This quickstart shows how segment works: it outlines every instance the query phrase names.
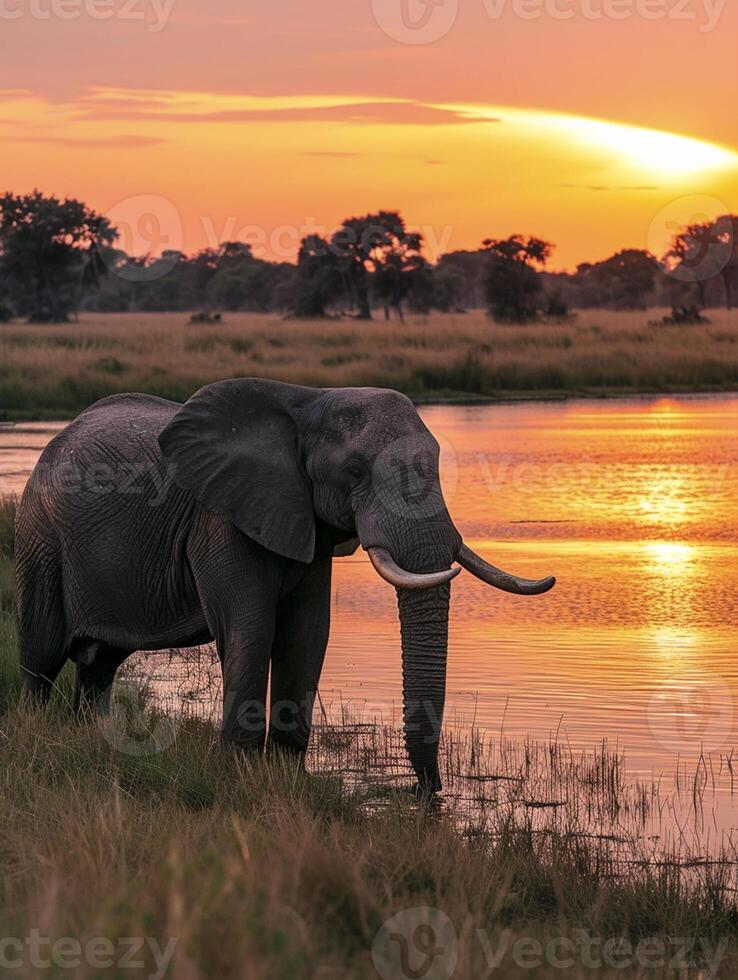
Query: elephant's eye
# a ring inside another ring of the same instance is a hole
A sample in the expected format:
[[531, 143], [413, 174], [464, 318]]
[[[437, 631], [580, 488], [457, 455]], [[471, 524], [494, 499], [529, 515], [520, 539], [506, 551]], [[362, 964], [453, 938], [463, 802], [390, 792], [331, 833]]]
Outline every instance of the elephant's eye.
[[360, 480], [364, 472], [362, 466], [358, 463], [351, 463], [346, 466], [345, 471], [348, 476], [353, 480]]

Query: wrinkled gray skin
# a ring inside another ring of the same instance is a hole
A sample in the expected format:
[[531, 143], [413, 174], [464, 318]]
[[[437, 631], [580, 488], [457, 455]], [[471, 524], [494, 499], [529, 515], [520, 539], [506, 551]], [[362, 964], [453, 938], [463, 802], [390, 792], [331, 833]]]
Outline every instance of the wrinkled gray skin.
[[[302, 754], [308, 745], [312, 709], [328, 640], [332, 556], [341, 543], [385, 548], [399, 565], [413, 573], [448, 570], [462, 544], [446, 509], [439, 482], [437, 444], [408, 399], [397, 392], [374, 389], [316, 389], [245, 378], [208, 385], [183, 405], [140, 394], [113, 396], [91, 406], [47, 446], [20, 502], [17, 525], [17, 564], [22, 682], [28, 695], [44, 700], [67, 658], [77, 662], [77, 704], [105, 712], [116, 668], [135, 650], [157, 650], [215, 641], [224, 676], [224, 738], [246, 749], [263, 749], [264, 743]], [[438, 740], [444, 705], [450, 588], [448, 584], [424, 590], [397, 589], [402, 638], [405, 733], [408, 755], [422, 789], [439, 789]], [[271, 711], [267, 734], [265, 701], [271, 668]]]

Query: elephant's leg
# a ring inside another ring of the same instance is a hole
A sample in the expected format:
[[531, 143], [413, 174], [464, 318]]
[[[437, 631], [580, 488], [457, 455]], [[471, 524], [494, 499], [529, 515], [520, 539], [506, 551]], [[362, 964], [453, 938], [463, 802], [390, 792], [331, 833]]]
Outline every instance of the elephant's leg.
[[223, 709], [222, 736], [225, 741], [242, 750], [260, 752], [264, 749], [266, 733], [266, 706], [269, 666], [269, 656], [274, 630], [273, 618], [266, 617], [243, 628], [236, 628], [225, 633], [217, 643], [223, 674]]
[[109, 713], [113, 681], [117, 670], [130, 654], [129, 650], [121, 650], [98, 641], [92, 641], [77, 645], [70, 656], [77, 662], [77, 674], [75, 696], [75, 712], [81, 717], [90, 713], [105, 715]]
[[270, 700], [269, 746], [304, 756], [309, 742], [312, 720], [312, 714], [329, 634], [330, 610], [331, 559], [327, 559], [313, 565], [305, 575], [297, 588], [279, 603], [277, 614], [277, 626], [272, 653], [272, 666]]
[[234, 529], [211, 522], [207, 534], [190, 543], [189, 558], [208, 627], [215, 640], [223, 674], [223, 711], [222, 734], [225, 741], [245, 750], [263, 751], [266, 733], [266, 703], [270, 657], [275, 629], [275, 613], [279, 592], [279, 575], [269, 555], [256, 552], [255, 547]]
[[50, 542], [32, 540], [27, 541], [19, 537], [16, 566], [18, 603], [20, 666], [22, 698], [33, 703], [45, 703], [48, 699], [56, 679], [67, 659], [67, 644], [61, 576], [57, 551]]

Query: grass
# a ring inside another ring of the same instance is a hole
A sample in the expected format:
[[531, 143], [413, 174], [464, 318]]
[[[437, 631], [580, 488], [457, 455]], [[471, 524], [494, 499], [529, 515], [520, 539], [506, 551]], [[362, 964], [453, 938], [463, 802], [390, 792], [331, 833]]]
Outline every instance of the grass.
[[[654, 862], [652, 844], [642, 835], [651, 809], [660, 807], [656, 788], [633, 785], [624, 778], [622, 760], [602, 748], [576, 756], [563, 744], [518, 746], [472, 733], [447, 735], [443, 745], [443, 769], [448, 790], [443, 806], [423, 805], [403, 789], [407, 774], [397, 731], [350, 723], [318, 726], [306, 774], [280, 758], [242, 760], [221, 746], [211, 726], [190, 716], [168, 721], [143, 700], [126, 699], [110, 721], [73, 722], [68, 707], [72, 679], [65, 673], [50, 709], [41, 713], [19, 707], [11, 580], [13, 500], [0, 503], [0, 697], [5, 708], [0, 724], [0, 852], [4, 873], [0, 902], [1, 936], [66, 939], [87, 951], [77, 971], [48, 969], [49, 976], [159, 975], [164, 950], [171, 952], [167, 974], [174, 977], [335, 978], [377, 978], [372, 949], [387, 977], [401, 977], [398, 942], [388, 932], [425, 947], [421, 924], [433, 924], [447, 951], [457, 950], [456, 978], [490, 977], [492, 957], [500, 955], [494, 976], [526, 977], [535, 958], [543, 960], [536, 977], [591, 976], [597, 959], [597, 976], [674, 976], [673, 956], [688, 956], [709, 976], [734, 976], [738, 965], [738, 915], [735, 907], [732, 856], [691, 868], [677, 855]], [[141, 937], [141, 969], [108, 972], [97, 968], [96, 950], [120, 959], [126, 937]], [[440, 932], [439, 913], [449, 916], [456, 946]], [[383, 931], [383, 923], [400, 912], [405, 918]], [[55, 947], [57, 961], [70, 954], [68, 945]], [[569, 968], [556, 967], [562, 957], [574, 960]], [[629, 957], [632, 969], [615, 966]]]
[[418, 399], [507, 397], [735, 389], [738, 385], [738, 314], [714, 311], [709, 325], [672, 327], [651, 324], [662, 311], [627, 313], [584, 311], [571, 323], [512, 326], [495, 325], [482, 313], [412, 317], [405, 326], [396, 322], [294, 321], [253, 314], [230, 314], [218, 325], [188, 325], [186, 314], [84, 314], [79, 323], [56, 326], [12, 324], [0, 325], [0, 418], [71, 417], [100, 397], [122, 391], [143, 391], [182, 401], [201, 385], [224, 377], [261, 376], [318, 386], [369, 385], [397, 388]]

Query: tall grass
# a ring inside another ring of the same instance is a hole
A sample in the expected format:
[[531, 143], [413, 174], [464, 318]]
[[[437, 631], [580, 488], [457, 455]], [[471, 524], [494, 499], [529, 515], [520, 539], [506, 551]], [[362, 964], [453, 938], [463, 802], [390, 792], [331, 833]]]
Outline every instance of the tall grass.
[[16, 646], [15, 585], [13, 562], [14, 525], [16, 502], [13, 496], [0, 495], [0, 712], [17, 697], [18, 679], [18, 670], [14, 655]]
[[[103, 970], [84, 958], [74, 970], [50, 966], [44, 976], [156, 975], [152, 938], [164, 949], [177, 940], [167, 974], [172, 977], [377, 978], [372, 949], [381, 960], [395, 941], [379, 932], [388, 918], [407, 910], [438, 909], [450, 919], [456, 938], [458, 978], [528, 976], [532, 943], [549, 950], [535, 976], [591, 976], [593, 956], [603, 977], [645, 975], [632, 953], [632, 970], [613, 966], [630, 950], [650, 950], [649, 976], [672, 976], [680, 939], [699, 942], [685, 954], [707, 975], [735, 976], [738, 930], [730, 856], [690, 869], [677, 859], [655, 862], [641, 836], [656, 790], [627, 784], [620, 759], [602, 748], [576, 756], [561, 744], [516, 746], [499, 739], [490, 744], [477, 733], [447, 734], [441, 752], [447, 795], [438, 807], [419, 801], [403, 787], [410, 784], [398, 732], [350, 723], [317, 726], [307, 774], [283, 758], [243, 759], [222, 746], [210, 725], [186, 716], [169, 722], [144, 700], [124, 696], [110, 720], [71, 719], [68, 682], [62, 682], [46, 712], [19, 708], [12, 598], [4, 589], [0, 617], [0, 853], [4, 874], [0, 897], [1, 936], [24, 940], [34, 930], [51, 940], [108, 941], [119, 958], [126, 937], [145, 939], [138, 969]], [[10, 566], [12, 500], [0, 505], [1, 561]], [[556, 962], [561, 940], [569, 942], [572, 965], [563, 972]], [[431, 912], [408, 912], [411, 943], [419, 922]], [[17, 975], [38, 975], [27, 962]]]
[[203, 384], [225, 377], [260, 376], [319, 386], [374, 385], [399, 389], [414, 397], [499, 397], [524, 394], [603, 393], [646, 391], [693, 391], [735, 388], [738, 384], [738, 314], [712, 312], [710, 325], [677, 327], [651, 325], [656, 313], [616, 313], [609, 311], [584, 311], [572, 323], [519, 326], [496, 325], [481, 313], [410, 318], [406, 326], [395, 322], [295, 321], [250, 314], [230, 314], [218, 325], [188, 325], [186, 314], [86, 314], [78, 324], [55, 326], [0, 325], [0, 412], [9, 416], [71, 416], [102, 396], [123, 391], [143, 391], [182, 401]]

